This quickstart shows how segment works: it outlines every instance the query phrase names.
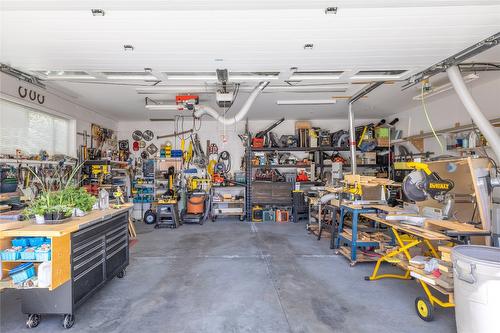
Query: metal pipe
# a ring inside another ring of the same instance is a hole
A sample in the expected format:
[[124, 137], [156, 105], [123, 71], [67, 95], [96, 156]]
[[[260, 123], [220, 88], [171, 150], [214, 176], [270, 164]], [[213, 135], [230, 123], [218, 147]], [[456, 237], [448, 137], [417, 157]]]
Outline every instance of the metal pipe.
[[494, 152], [498, 161], [500, 161], [500, 136], [497, 134], [495, 129], [481, 111], [468, 90], [464, 82], [459, 69], [457, 66], [451, 66], [446, 71], [451, 82], [456, 92], [472, 119], [489, 143], [490, 146]]
[[243, 119], [248, 112], [250, 108], [253, 104], [255, 100], [260, 93], [269, 83], [268, 81], [266, 82], [262, 82], [257, 86], [256, 86], [243, 106], [239, 112], [232, 118], [226, 118], [210, 107], [201, 105], [196, 107], [197, 110], [194, 113], [194, 115], [197, 119], [206, 114], [210, 115], [212, 117], [216, 120], [225, 125], [231, 125]]
[[354, 119], [354, 115], [352, 110], [352, 106], [353, 102], [350, 102], [348, 106], [349, 106], [349, 130], [350, 140], [349, 145], [350, 143], [351, 162], [351, 166], [352, 174], [355, 175], [357, 170], [356, 155], [356, 145], [355, 134]]

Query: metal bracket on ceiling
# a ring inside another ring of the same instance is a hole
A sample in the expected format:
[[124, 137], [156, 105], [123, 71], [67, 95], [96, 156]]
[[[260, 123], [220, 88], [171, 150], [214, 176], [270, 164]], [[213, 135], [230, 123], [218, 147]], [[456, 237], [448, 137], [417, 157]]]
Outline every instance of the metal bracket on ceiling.
[[33, 75], [24, 72], [2, 63], [0, 63], [0, 72], [16, 77], [17, 79], [25, 81], [35, 85], [41, 88], [45, 89], [46, 87], [40, 80], [40, 79]]
[[349, 104], [351, 104], [355, 102], [369, 93], [378, 87], [384, 84], [386, 82], [382, 81], [378, 81], [372, 83], [368, 86], [359, 91], [351, 97], [348, 101]]
[[408, 79], [408, 83], [402, 86], [402, 90], [404, 90], [419, 83], [420, 82], [433, 76], [439, 73], [444, 72], [453, 65], [457, 65], [468, 59], [489, 49], [499, 44], [500, 42], [500, 32], [499, 32], [445, 59], [418, 73], [413, 75]]

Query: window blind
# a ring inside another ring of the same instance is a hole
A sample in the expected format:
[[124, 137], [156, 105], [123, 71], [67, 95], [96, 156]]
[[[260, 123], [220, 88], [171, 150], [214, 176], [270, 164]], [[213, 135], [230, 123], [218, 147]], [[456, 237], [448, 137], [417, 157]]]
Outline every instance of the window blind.
[[70, 137], [70, 120], [45, 113], [25, 106], [0, 99], [0, 154], [15, 154], [16, 149], [20, 149], [25, 154], [37, 154], [42, 150], [48, 151], [49, 155], [58, 154], [63, 154], [70, 155], [69, 139]]

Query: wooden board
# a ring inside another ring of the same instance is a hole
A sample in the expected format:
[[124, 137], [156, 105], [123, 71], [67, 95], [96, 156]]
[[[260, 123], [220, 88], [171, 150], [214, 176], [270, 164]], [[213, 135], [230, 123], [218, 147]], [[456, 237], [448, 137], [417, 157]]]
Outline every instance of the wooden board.
[[[377, 256], [371, 257], [366, 255], [360, 251], [358, 249], [357, 254], [356, 262], [373, 262], [377, 261], [379, 257]], [[341, 246], [339, 249], [339, 253], [340, 253], [344, 256], [350, 261], [351, 259], [351, 251], [350, 247], [345, 246]]]
[[477, 228], [472, 225], [467, 224], [456, 221], [446, 220], [426, 219], [424, 223], [425, 227], [431, 229], [448, 230], [468, 232], [468, 233], [473, 232], [481, 233], [485, 231]]
[[34, 236], [55, 237], [73, 232], [91, 224], [100, 222], [124, 212], [132, 208], [134, 204], [128, 203], [117, 209], [95, 210], [83, 217], [76, 217], [66, 223], [55, 225], [41, 225], [31, 222], [27, 225], [20, 228], [0, 231], [0, 237]]
[[58, 287], [63, 284], [71, 278], [71, 266], [70, 259], [71, 247], [70, 234], [66, 234], [59, 237], [52, 237], [51, 242], [51, 247], [52, 255], [51, 253], [52, 267], [52, 278], [50, 290], [56, 289]]
[[369, 207], [374, 208], [383, 211], [387, 212], [388, 213], [394, 213], [403, 211], [403, 209], [399, 207], [391, 207], [387, 205], [372, 205]]
[[417, 237], [423, 239], [438, 241], [443, 240], [449, 240], [450, 238], [444, 234], [423, 228], [402, 223], [398, 221], [388, 221], [379, 217], [375, 214], [362, 214], [360, 215], [376, 222], [381, 223], [390, 227], [394, 227], [397, 230]]

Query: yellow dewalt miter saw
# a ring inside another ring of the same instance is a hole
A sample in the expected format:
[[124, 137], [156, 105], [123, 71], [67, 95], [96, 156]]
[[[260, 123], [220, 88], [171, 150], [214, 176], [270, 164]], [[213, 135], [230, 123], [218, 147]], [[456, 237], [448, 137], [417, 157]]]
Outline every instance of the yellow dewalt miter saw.
[[444, 202], [447, 198], [446, 194], [454, 188], [454, 182], [448, 179], [441, 179], [438, 174], [430, 170], [427, 164], [419, 162], [394, 162], [394, 169], [405, 170], [414, 170], [405, 177], [402, 185], [403, 191], [408, 199], [415, 201], [423, 201], [431, 198], [440, 202]]

